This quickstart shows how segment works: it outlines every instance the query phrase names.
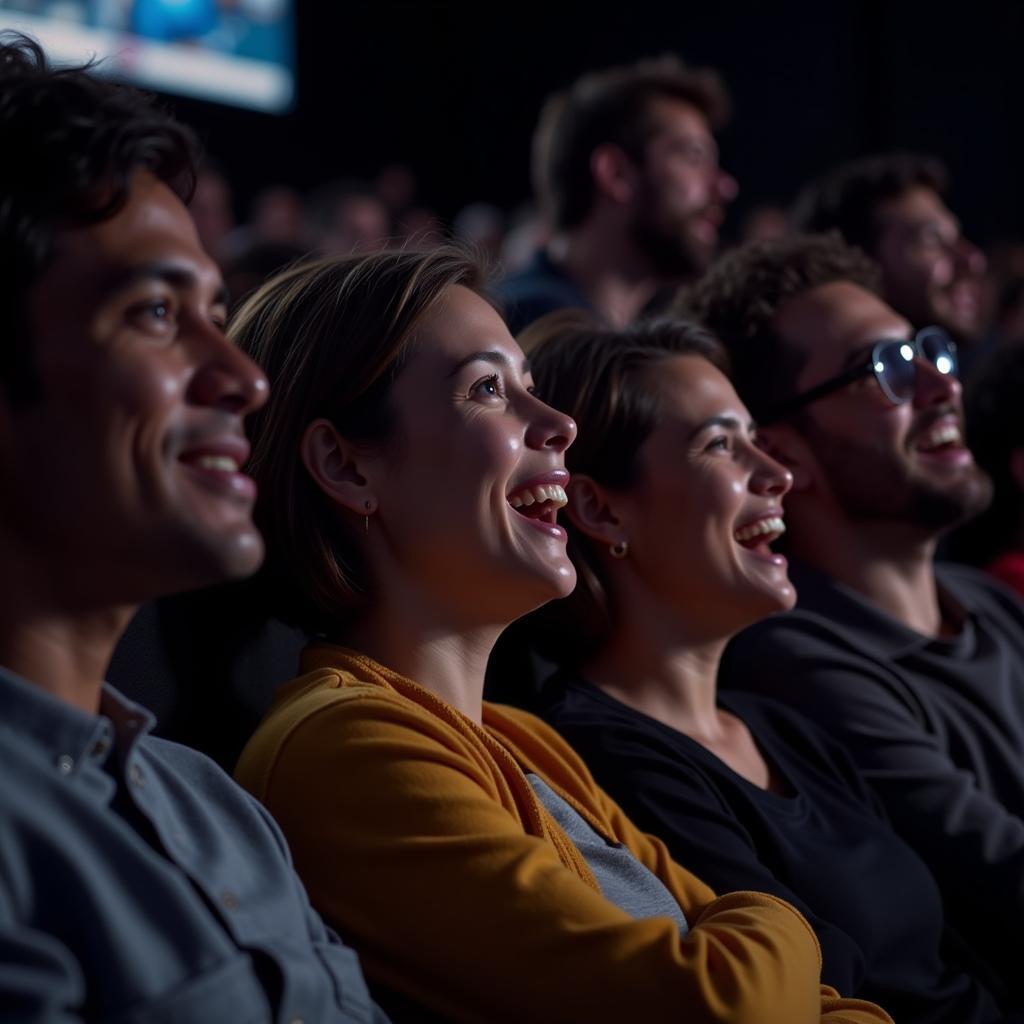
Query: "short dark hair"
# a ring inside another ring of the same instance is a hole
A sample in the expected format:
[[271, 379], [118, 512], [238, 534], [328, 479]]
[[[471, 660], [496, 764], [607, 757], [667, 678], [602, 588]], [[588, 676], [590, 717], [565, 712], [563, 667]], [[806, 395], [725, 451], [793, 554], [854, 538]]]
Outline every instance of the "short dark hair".
[[149, 169], [187, 203], [195, 185], [195, 149], [192, 133], [155, 107], [148, 97], [132, 88], [93, 76], [93, 65], [52, 69], [38, 43], [20, 33], [2, 32], [0, 40], [0, 222], [0, 385], [12, 402], [20, 405], [38, 398], [39, 386], [33, 363], [28, 318], [29, 293], [51, 258], [55, 237], [61, 230], [105, 221], [125, 204], [134, 171]]
[[[665, 319], [645, 321], [620, 329], [610, 327], [590, 312], [563, 309], [539, 319], [518, 337], [528, 357], [537, 393], [544, 402], [573, 417], [579, 427], [578, 440], [566, 451], [566, 467], [573, 473], [584, 473], [611, 489], [629, 487], [636, 479], [638, 451], [662, 417], [661, 397], [651, 382], [665, 360], [681, 355], [702, 356], [727, 374], [728, 366], [726, 353], [707, 329], [694, 323]], [[538, 647], [557, 660], [585, 658], [607, 636], [612, 617], [611, 600], [601, 563], [592, 544], [563, 514], [562, 521], [569, 533], [569, 554], [578, 571], [578, 584], [571, 597], [551, 603], [529, 617], [526, 627]]]
[[271, 400], [248, 421], [253, 452], [247, 468], [260, 486], [254, 518], [266, 540], [267, 557], [253, 590], [283, 620], [313, 631], [334, 629], [373, 599], [359, 542], [340, 522], [335, 508], [306, 471], [300, 456], [301, 439], [309, 423], [321, 417], [331, 420], [346, 439], [376, 447], [393, 439], [395, 419], [389, 400], [390, 390], [408, 360], [416, 327], [454, 284], [482, 293], [484, 273], [468, 251], [452, 245], [425, 251], [393, 250], [362, 257], [330, 257], [296, 265], [271, 278], [244, 303], [229, 327], [228, 335], [263, 368], [272, 384]]
[[898, 198], [913, 188], [925, 187], [941, 195], [945, 193], [948, 182], [947, 172], [941, 161], [932, 156], [913, 153], [893, 153], [869, 156], [841, 164], [804, 187], [794, 204], [791, 213], [792, 226], [796, 232], [813, 233], [837, 230], [849, 244], [858, 246], [872, 255], [876, 250], [879, 233], [877, 210], [880, 203]]
[[605, 143], [617, 144], [637, 163], [643, 161], [644, 149], [655, 127], [650, 115], [653, 102], [662, 97], [687, 102], [703, 114], [714, 128], [726, 121], [729, 105], [726, 90], [717, 73], [711, 69], [686, 67], [676, 55], [666, 55], [583, 75], [568, 89], [549, 96], [542, 109], [532, 142], [532, 174], [535, 193], [543, 211], [557, 229], [571, 228], [584, 220], [593, 205], [594, 184], [589, 162], [595, 148]]
[[834, 233], [749, 243], [723, 256], [696, 285], [682, 290], [671, 307], [672, 315], [691, 317], [706, 325], [728, 349], [736, 390], [757, 420], [793, 394], [794, 383], [806, 360], [806, 353], [784, 345], [775, 328], [775, 320], [783, 303], [813, 288], [835, 281], [850, 281], [878, 295], [879, 291], [879, 269], [861, 250], [847, 245]]
[[994, 497], [985, 512], [959, 529], [950, 539], [950, 551], [954, 557], [983, 566], [1015, 544], [1024, 514], [1024, 498], [1011, 470], [1010, 459], [1014, 450], [1024, 447], [1024, 420], [1020, 413], [1021, 396], [1024, 391], [1024, 348], [1016, 346], [998, 350], [976, 369], [966, 383], [964, 402], [967, 442], [978, 464], [992, 479]]

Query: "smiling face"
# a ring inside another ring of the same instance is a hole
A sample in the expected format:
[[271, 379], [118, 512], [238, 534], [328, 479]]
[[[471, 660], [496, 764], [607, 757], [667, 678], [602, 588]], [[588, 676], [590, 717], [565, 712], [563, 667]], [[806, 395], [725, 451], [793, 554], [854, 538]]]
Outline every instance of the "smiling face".
[[147, 172], [133, 178], [126, 205], [108, 221], [59, 233], [53, 259], [28, 296], [32, 353], [41, 386], [40, 401], [16, 410], [0, 397], [0, 472], [4, 494], [19, 496], [0, 511], [0, 543], [11, 546], [40, 571], [89, 602], [131, 604], [165, 593], [252, 573], [262, 558], [262, 542], [250, 519], [255, 485], [238, 470], [248, 454], [241, 418], [266, 400], [266, 378], [224, 337], [225, 298], [218, 269], [201, 248], [189, 212], [165, 185]]
[[661, 98], [653, 101], [651, 113], [654, 129], [645, 147], [643, 161], [640, 166], [633, 233], [651, 259], [657, 273], [672, 277], [695, 275], [707, 268], [717, 251], [719, 227], [724, 217], [725, 206], [737, 195], [736, 181], [718, 167], [718, 149], [705, 117], [694, 107], [680, 100]]
[[368, 527], [388, 545], [387, 561], [401, 575], [402, 585], [426, 593], [467, 622], [506, 623], [548, 600], [568, 594], [575, 584], [575, 571], [567, 556], [565, 531], [555, 523], [555, 512], [564, 502], [564, 452], [575, 436], [575, 423], [535, 398], [522, 353], [495, 310], [467, 287], [453, 286], [421, 321], [413, 342], [413, 352], [387, 397], [397, 421], [394, 436], [380, 452], [359, 463], [374, 488], [377, 510]]
[[875, 217], [878, 235], [874, 254], [882, 268], [885, 293], [892, 306], [906, 316], [918, 327], [940, 325], [963, 342], [973, 339], [982, 326], [982, 292], [985, 258], [978, 249], [962, 236], [959, 224], [937, 194], [928, 187], [914, 187], [898, 197], [879, 204]]
[[635, 482], [612, 500], [629, 545], [628, 566], [665, 605], [676, 608], [689, 630], [722, 639], [768, 614], [791, 607], [795, 599], [784, 556], [771, 552], [769, 544], [784, 531], [782, 501], [792, 482], [788, 472], [755, 444], [749, 415], [726, 377], [708, 361], [696, 355], [679, 355], [659, 362], [651, 378], [662, 408], [662, 418], [638, 451]]
[[[945, 529], [982, 510], [990, 498], [990, 484], [963, 443], [963, 419], [960, 382], [918, 358], [914, 398], [898, 406], [888, 401], [872, 376], [813, 403], [804, 414], [801, 427], [831, 498], [850, 521], [882, 521], [919, 526], [928, 531]], [[849, 282], [837, 281], [806, 291], [783, 304], [774, 326], [783, 342], [808, 355], [793, 389], [796, 394], [868, 360], [873, 343], [886, 338], [910, 338], [910, 324], [874, 295]]]

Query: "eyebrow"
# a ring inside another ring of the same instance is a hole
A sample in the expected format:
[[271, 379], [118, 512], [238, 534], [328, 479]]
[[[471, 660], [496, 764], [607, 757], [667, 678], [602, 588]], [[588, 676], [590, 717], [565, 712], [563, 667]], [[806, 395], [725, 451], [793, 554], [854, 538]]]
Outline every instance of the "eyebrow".
[[[694, 430], [690, 436], [691, 440], [703, 432], [713, 427], [721, 427], [729, 430], [740, 431], [744, 429], [741, 421], [734, 416], [722, 415], [718, 415], [710, 418], [703, 422]], [[752, 432], [755, 428], [755, 423], [751, 420], [746, 427], [748, 432]]]
[[[501, 351], [493, 350], [475, 352], [467, 356], [458, 362], [448, 375], [449, 378], [455, 376], [466, 366], [474, 362], [486, 362], [509, 369], [514, 368], [515, 364], [511, 357]], [[524, 358], [520, 371], [524, 375], [530, 372], [529, 361]]]
[[[130, 268], [112, 281], [112, 289], [118, 291], [125, 290], [139, 283], [150, 281], [161, 281], [180, 289], [197, 288], [200, 284], [200, 278], [191, 267], [170, 261], [163, 261]], [[212, 303], [226, 306], [229, 302], [229, 294], [226, 284], [220, 279]]]

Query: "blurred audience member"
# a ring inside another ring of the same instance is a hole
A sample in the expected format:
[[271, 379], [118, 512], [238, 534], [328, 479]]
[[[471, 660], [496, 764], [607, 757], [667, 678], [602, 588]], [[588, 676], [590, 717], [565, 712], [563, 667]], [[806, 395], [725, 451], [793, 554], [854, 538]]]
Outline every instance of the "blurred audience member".
[[446, 232], [444, 224], [436, 212], [427, 207], [417, 206], [408, 209], [397, 219], [393, 234], [393, 245], [406, 245], [419, 249], [427, 249], [434, 248], [444, 243], [446, 239]]
[[1024, 932], [1024, 606], [986, 575], [962, 566], [932, 564], [936, 545], [943, 534], [986, 509], [992, 485], [966, 448], [955, 348], [941, 326], [915, 327], [879, 297], [875, 265], [859, 250], [821, 236], [752, 244], [725, 256], [689, 296], [686, 306], [729, 346], [737, 389], [759, 424], [759, 440], [795, 477], [786, 504], [791, 572], [799, 596], [796, 608], [751, 627], [730, 644], [722, 663], [722, 685], [774, 695], [809, 715], [847, 746], [881, 797], [895, 826], [930, 866], [943, 891], [950, 918], [976, 952], [995, 966], [1010, 992], [1018, 992], [1019, 944], [1005, 939]]
[[0, 705], [0, 821], [0, 1015], [11, 1021], [382, 1021], [371, 1002], [356, 959], [312, 912], [280, 832], [267, 812], [201, 753], [152, 736], [153, 716], [102, 681], [115, 644], [139, 603], [167, 594], [246, 576], [260, 566], [264, 545], [252, 521], [253, 481], [239, 469], [248, 456], [242, 419], [267, 401], [267, 381], [256, 365], [224, 336], [226, 309], [220, 272], [202, 246], [185, 205], [195, 176], [192, 137], [139, 94], [71, 67], [52, 72], [35, 43], [6, 33], [0, 40], [0, 275], [3, 348], [0, 364]]
[[838, 229], [848, 244], [857, 245], [878, 262], [882, 271], [882, 295], [887, 303], [917, 328], [936, 325], [944, 328], [962, 348], [975, 344], [984, 328], [983, 281], [986, 263], [983, 253], [962, 235], [960, 223], [944, 203], [948, 176], [942, 163], [934, 157], [912, 154], [884, 154], [844, 163], [805, 188], [794, 205], [793, 221], [796, 231], [819, 232]]
[[303, 258], [305, 250], [284, 242], [263, 242], [255, 241], [229, 258], [225, 263], [223, 270], [232, 312], [240, 307], [247, 296], [277, 272]]
[[382, 167], [373, 180], [372, 191], [385, 207], [393, 224], [396, 224], [403, 214], [416, 204], [418, 192], [418, 184], [416, 174], [409, 165], [399, 162], [391, 162]]
[[208, 159], [199, 167], [195, 190], [189, 203], [189, 210], [195, 223], [201, 245], [219, 264], [226, 257], [226, 243], [235, 226], [231, 187], [225, 174], [218, 164]]
[[478, 201], [469, 204], [461, 209], [455, 216], [452, 223], [452, 231], [455, 239], [470, 246], [482, 256], [489, 265], [496, 265], [500, 257], [505, 225], [505, 217], [501, 210], [494, 204]]
[[291, 187], [284, 185], [275, 185], [264, 189], [257, 195], [252, 205], [251, 217], [248, 225], [254, 242], [277, 243], [303, 248], [306, 243], [306, 221], [305, 206], [301, 196]]
[[716, 252], [719, 225], [737, 189], [735, 181], [720, 169], [712, 130], [725, 121], [728, 99], [715, 71], [688, 68], [673, 55], [588, 74], [546, 101], [533, 139], [534, 190], [554, 235], [526, 269], [506, 279], [497, 290], [514, 333], [544, 313], [569, 306], [593, 309], [611, 324], [624, 325], [635, 319], [661, 288], [694, 278], [708, 266]]
[[500, 265], [503, 271], [509, 275], [513, 275], [525, 269], [534, 259], [538, 251], [546, 247], [551, 237], [550, 226], [532, 201], [518, 206], [508, 218], [506, 232], [501, 244], [500, 257]]
[[368, 185], [357, 181], [338, 181], [323, 187], [313, 194], [307, 206], [311, 244], [321, 255], [346, 255], [375, 252], [387, 246], [392, 236], [393, 229], [389, 211]]

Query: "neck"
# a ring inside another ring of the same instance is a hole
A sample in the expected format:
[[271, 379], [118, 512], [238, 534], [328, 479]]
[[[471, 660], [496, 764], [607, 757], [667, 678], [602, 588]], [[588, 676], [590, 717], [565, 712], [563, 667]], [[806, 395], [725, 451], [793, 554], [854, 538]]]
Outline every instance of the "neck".
[[934, 535], [924, 533], [921, 528], [902, 524], [867, 522], [823, 524], [820, 517], [801, 517], [793, 502], [789, 514], [792, 524], [792, 551], [794, 556], [860, 593], [888, 614], [908, 627], [926, 636], [937, 636], [942, 630], [943, 622], [933, 564], [937, 540]]
[[117, 642], [127, 626], [135, 607], [111, 608], [85, 613], [75, 610], [44, 608], [34, 603], [16, 587], [5, 587], [8, 596], [0, 601], [0, 664], [58, 698], [91, 714], [98, 713], [103, 679]]
[[438, 604], [431, 601], [418, 601], [411, 594], [402, 601], [386, 601], [367, 612], [349, 632], [347, 640], [352, 647], [426, 688], [480, 725], [482, 717], [483, 691], [487, 660], [504, 624], [452, 626], [451, 616], [438, 615]]
[[593, 220], [575, 228], [552, 243], [549, 252], [551, 258], [563, 268], [587, 296], [596, 311], [615, 327], [623, 327], [633, 322], [656, 293], [662, 283], [653, 272], [649, 262], [632, 242], [624, 238], [622, 232], [611, 232], [603, 223]]
[[627, 584], [619, 589], [615, 626], [608, 641], [584, 667], [584, 673], [601, 689], [623, 703], [699, 741], [713, 741], [721, 737], [722, 719], [716, 704], [717, 672], [727, 638], [713, 635], [715, 630], [697, 631], [690, 617], [673, 613], [673, 609], [640, 588]]

